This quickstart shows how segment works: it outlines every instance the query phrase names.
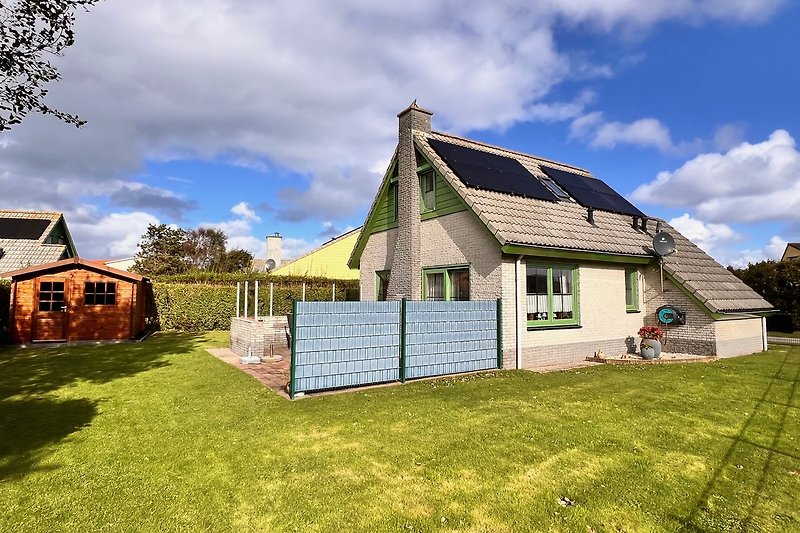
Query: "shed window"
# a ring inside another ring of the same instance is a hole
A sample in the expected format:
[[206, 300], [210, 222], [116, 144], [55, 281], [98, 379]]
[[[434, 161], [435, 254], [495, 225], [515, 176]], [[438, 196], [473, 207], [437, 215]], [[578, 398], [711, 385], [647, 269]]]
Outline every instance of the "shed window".
[[116, 283], [112, 282], [85, 282], [85, 305], [115, 305], [116, 301]]
[[40, 282], [39, 293], [39, 311], [61, 311], [64, 305], [64, 282]]

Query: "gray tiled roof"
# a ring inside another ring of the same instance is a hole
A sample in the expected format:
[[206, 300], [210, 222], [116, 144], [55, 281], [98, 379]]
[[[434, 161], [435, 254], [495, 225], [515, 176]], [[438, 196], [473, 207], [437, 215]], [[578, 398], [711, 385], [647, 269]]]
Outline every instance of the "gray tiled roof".
[[57, 261], [64, 258], [69, 246], [63, 244], [44, 244], [45, 239], [49, 236], [61, 218], [61, 213], [55, 212], [40, 212], [6, 211], [0, 210], [0, 218], [44, 219], [51, 222], [38, 239], [0, 239], [0, 249], [4, 250], [0, 259], [0, 278], [6, 272], [23, 268], [34, 265], [38, 265]]
[[[652, 236], [655, 232], [655, 219], [651, 219], [646, 230], [634, 229], [632, 217], [595, 210], [593, 225], [587, 221], [587, 209], [576, 203], [563, 201], [557, 203], [480, 189], [467, 188], [430, 146], [426, 139], [432, 138], [516, 159], [535, 175], [544, 176], [541, 166], [563, 169], [587, 176], [592, 175], [586, 170], [528, 155], [510, 151], [442, 133], [414, 132], [416, 145], [432, 163], [499, 241], [501, 245], [512, 244], [572, 250], [652, 257]], [[773, 306], [712, 258], [662, 220], [665, 229], [676, 241], [676, 252], [664, 258], [664, 271], [673, 277], [713, 312], [740, 312], [772, 309]]]

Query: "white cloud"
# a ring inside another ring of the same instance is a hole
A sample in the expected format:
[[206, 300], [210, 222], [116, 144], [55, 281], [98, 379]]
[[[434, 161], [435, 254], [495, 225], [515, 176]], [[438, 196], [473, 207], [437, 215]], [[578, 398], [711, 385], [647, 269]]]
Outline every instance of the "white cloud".
[[669, 129], [657, 119], [649, 117], [626, 123], [615, 121], [605, 121], [602, 112], [595, 111], [575, 118], [570, 125], [570, 138], [580, 138], [586, 140], [591, 147], [596, 148], [612, 149], [623, 144], [653, 148], [665, 153], [679, 154], [695, 150], [702, 144], [699, 140], [675, 143], [672, 138]]
[[730, 265], [738, 268], [745, 267], [750, 263], [754, 263], [771, 259], [779, 259], [782, 255], [787, 241], [779, 236], [772, 236], [766, 245], [760, 248], [750, 248], [738, 249], [737, 244], [745, 240], [746, 236], [739, 233], [726, 224], [709, 223], [693, 217], [686, 213], [670, 220], [669, 224], [707, 253], [713, 257], [721, 264], [726, 266]]
[[734, 242], [741, 240], [742, 236], [726, 224], [720, 224], [708, 223], [692, 217], [686, 213], [670, 220], [669, 224], [707, 253], [714, 257], [721, 257], [721, 253]]
[[[296, 217], [340, 217], [369, 204], [379, 175], [371, 171], [376, 161], [387, 160], [397, 137], [392, 116], [414, 99], [436, 112], [436, 127], [462, 131], [479, 128], [504, 128], [525, 120], [568, 120], [582, 112], [582, 102], [544, 102], [554, 86], [565, 80], [612, 75], [610, 68], [567, 55], [556, 43], [553, 28], [581, 24], [603, 33], [627, 26], [644, 30], [662, 21], [726, 21], [749, 23], [771, 17], [783, 2], [747, 0], [550, 0], [533, 4], [519, 0], [447, 2], [424, 0], [397, 2], [282, 0], [271, 2], [211, 0], [143, 0], [139, 2], [103, 2], [78, 16], [76, 45], [57, 61], [64, 79], [52, 87], [47, 103], [90, 120], [81, 131], [59, 123], [54, 118], [33, 116], [2, 139], [0, 153], [8, 178], [0, 177], [4, 206], [22, 202], [53, 209], [75, 208], [87, 189], [103, 194], [107, 183], [129, 179], [149, 161], [216, 158], [258, 169], [284, 167], [309, 178], [308, 187], [286, 191], [282, 209]], [[336, 201], [322, 202], [331, 191], [337, 191]]]
[[735, 251], [728, 254], [727, 259], [723, 264], [733, 266], [737, 268], [743, 268], [752, 263], [761, 262], [767, 260], [775, 260], [780, 259], [786, 247], [787, 241], [779, 236], [773, 236], [763, 248], [759, 249], [747, 249], [739, 251]]
[[261, 220], [252, 209], [247, 202], [242, 201], [230, 209], [232, 213], [240, 216], [246, 220], [250, 221], [259, 222]]
[[260, 222], [261, 219], [255, 213], [246, 202], [242, 201], [234, 206], [230, 209], [231, 213], [238, 216], [238, 218], [216, 222], [201, 222], [198, 227], [205, 227], [218, 229], [224, 232], [227, 238], [227, 249], [242, 249], [250, 251], [256, 257], [262, 257], [265, 250], [265, 240], [253, 236], [253, 224]]
[[65, 213], [70, 231], [75, 241], [76, 247], [80, 256], [89, 259], [112, 259], [130, 257], [137, 253], [141, 236], [145, 234], [149, 224], [159, 224], [159, 220], [151, 214], [143, 212], [119, 213], [113, 213], [105, 215], [98, 215], [93, 209], [82, 207], [72, 212]]
[[692, 207], [699, 218], [713, 222], [750, 222], [784, 220], [800, 222], [800, 155], [790, 134], [784, 130], [776, 130], [767, 140], [757, 144], [743, 143], [725, 153], [709, 153], [700, 155], [689, 161], [673, 172], [660, 172], [652, 182], [639, 186], [632, 195], [633, 200], [672, 207]]

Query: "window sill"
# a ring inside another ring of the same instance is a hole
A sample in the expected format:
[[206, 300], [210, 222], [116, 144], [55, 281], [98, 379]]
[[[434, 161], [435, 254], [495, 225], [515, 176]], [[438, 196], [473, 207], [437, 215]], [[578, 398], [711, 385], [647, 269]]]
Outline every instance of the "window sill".
[[627, 312], [625, 313], [632, 314], [641, 313], [641, 310], [637, 309], [629, 309], [625, 311]]
[[583, 325], [577, 324], [567, 324], [563, 325], [551, 325], [533, 326], [527, 325], [527, 331], [555, 330], [560, 329], [581, 329]]

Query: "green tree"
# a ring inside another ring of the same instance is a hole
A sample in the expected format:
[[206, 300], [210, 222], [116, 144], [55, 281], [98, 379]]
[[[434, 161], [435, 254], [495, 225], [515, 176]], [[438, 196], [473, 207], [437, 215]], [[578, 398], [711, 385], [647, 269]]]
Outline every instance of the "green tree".
[[191, 229], [186, 232], [183, 248], [183, 252], [186, 260], [192, 268], [199, 270], [206, 270], [214, 268], [214, 266], [222, 263], [226, 256], [226, 248], [227, 238], [225, 234], [222, 230], [202, 227], [201, 228]]
[[253, 259], [253, 255], [249, 251], [242, 249], [235, 249], [225, 253], [220, 263], [216, 266], [215, 270], [219, 272], [227, 272], [231, 273], [244, 272], [250, 271]]
[[765, 261], [749, 265], [743, 269], [730, 269], [733, 273], [782, 312], [792, 315], [795, 327], [800, 329], [800, 261]]
[[75, 12], [78, 7], [86, 9], [100, 0], [1, 0], [0, 5], [0, 131], [8, 130], [22, 121], [29, 112], [33, 111], [52, 115], [67, 123], [82, 126], [85, 122], [78, 117], [50, 107], [43, 102], [48, 92], [44, 87], [47, 83], [61, 79], [59, 72], [45, 57], [63, 55], [63, 50], [74, 43], [74, 30]]
[[186, 238], [186, 230], [170, 227], [165, 224], [150, 224], [146, 232], [142, 237], [132, 270], [144, 275], [151, 276], [180, 274], [188, 271], [189, 265], [184, 258], [184, 246]]

